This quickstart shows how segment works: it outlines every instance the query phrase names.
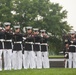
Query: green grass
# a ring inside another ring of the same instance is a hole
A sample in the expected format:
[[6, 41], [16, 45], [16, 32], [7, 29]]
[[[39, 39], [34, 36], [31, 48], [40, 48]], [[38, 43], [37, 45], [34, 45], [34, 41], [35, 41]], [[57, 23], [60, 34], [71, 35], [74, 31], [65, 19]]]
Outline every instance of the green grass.
[[64, 58], [64, 55], [52, 55], [50, 56], [48, 57], [50, 58]]
[[36, 69], [34, 69], [30, 70], [32, 69], [24, 70], [25, 69], [14, 71], [15, 70], [9, 71], [4, 71], [0, 72], [0, 75], [76, 75], [76, 69], [71, 69], [57, 68], [52, 68], [50, 69], [40, 69], [42, 70]]

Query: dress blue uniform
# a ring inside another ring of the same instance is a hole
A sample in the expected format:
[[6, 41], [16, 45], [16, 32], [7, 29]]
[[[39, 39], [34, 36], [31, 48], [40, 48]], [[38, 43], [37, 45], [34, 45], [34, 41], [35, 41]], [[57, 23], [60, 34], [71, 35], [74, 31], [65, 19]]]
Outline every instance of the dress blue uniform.
[[2, 71], [2, 54], [4, 47], [4, 41], [3, 43], [4, 37], [4, 32], [2, 31], [2, 27], [0, 27], [0, 71]]
[[12, 53], [12, 38], [13, 34], [11, 30], [10, 31], [10, 27], [11, 23], [7, 22], [4, 23], [5, 28], [4, 33], [4, 55], [3, 53], [4, 57], [4, 70], [11, 70], [11, 65], [12, 57], [11, 59]]
[[42, 36], [41, 42], [41, 46], [42, 58], [42, 62], [43, 68], [49, 68], [49, 64], [48, 53], [48, 46], [47, 42], [49, 37], [45, 32], [45, 30], [41, 30], [41, 38]]
[[[18, 69], [22, 69], [22, 53], [23, 47], [22, 43], [23, 39], [23, 35], [24, 34], [20, 33], [20, 26], [14, 26], [15, 30], [14, 34], [13, 35], [13, 69], [17, 70]], [[18, 30], [19, 28], [19, 32]], [[18, 32], [17, 33], [17, 31], [18, 31]]]
[[40, 44], [41, 40], [41, 36], [39, 34], [39, 29], [38, 28], [34, 28], [33, 31], [33, 41], [34, 45], [33, 43], [33, 49], [35, 53], [35, 67], [36, 65], [37, 69], [41, 69], [42, 68], [42, 64], [41, 59], [42, 59], [41, 54], [41, 45]]
[[26, 32], [28, 33], [26, 33], [24, 38], [27, 38], [25, 39], [24, 40], [24, 61], [25, 65], [24, 63], [24, 69], [26, 69], [31, 68], [31, 69], [35, 68], [34, 53], [33, 48], [33, 42], [32, 31], [32, 27], [28, 26], [30, 27], [26, 27]]

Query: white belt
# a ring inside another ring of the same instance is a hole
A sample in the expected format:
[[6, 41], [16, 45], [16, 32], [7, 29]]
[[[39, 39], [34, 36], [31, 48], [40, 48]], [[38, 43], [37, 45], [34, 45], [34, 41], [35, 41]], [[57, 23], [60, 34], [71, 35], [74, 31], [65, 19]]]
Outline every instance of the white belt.
[[12, 42], [12, 40], [3, 40], [6, 42]]
[[33, 43], [36, 44], [41, 44], [39, 43]]
[[18, 42], [13, 42], [16, 43], [21, 43], [19, 44], [23, 43], [20, 41]]
[[33, 42], [24, 42], [28, 44], [33, 44]]
[[76, 47], [76, 45], [70, 45], [68, 46], [72, 46]]
[[46, 43], [41, 43], [41, 45], [49, 45]]
[[5, 41], [3, 40], [5, 39], [0, 39], [1, 42]]

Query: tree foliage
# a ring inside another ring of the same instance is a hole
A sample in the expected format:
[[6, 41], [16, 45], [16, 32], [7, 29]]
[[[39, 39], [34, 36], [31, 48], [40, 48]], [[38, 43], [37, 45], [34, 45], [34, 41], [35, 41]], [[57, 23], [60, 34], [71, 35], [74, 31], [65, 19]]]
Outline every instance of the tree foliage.
[[11, 8], [12, 5], [11, 2], [13, 0], [0, 0], [0, 20], [1, 22], [10, 21], [11, 23], [12, 19]]

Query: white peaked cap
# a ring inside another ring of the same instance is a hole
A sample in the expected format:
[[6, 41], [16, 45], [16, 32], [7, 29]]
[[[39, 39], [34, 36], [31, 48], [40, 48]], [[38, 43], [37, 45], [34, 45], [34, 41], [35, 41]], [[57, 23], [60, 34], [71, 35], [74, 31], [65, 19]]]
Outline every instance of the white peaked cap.
[[33, 27], [30, 26], [26, 27], [26, 29], [33, 29], [31, 28]]
[[75, 34], [75, 32], [76, 31], [72, 30], [71, 29], [70, 34]]
[[10, 22], [6, 22], [5, 21], [4, 26], [8, 25], [12, 25], [11, 24]]
[[33, 28], [33, 31], [38, 31], [40, 29], [38, 28]]
[[46, 30], [42, 29], [43, 30], [39, 30], [42, 32], [46, 32]]
[[20, 28], [20, 26], [14, 26], [15, 30], [17, 28]]

